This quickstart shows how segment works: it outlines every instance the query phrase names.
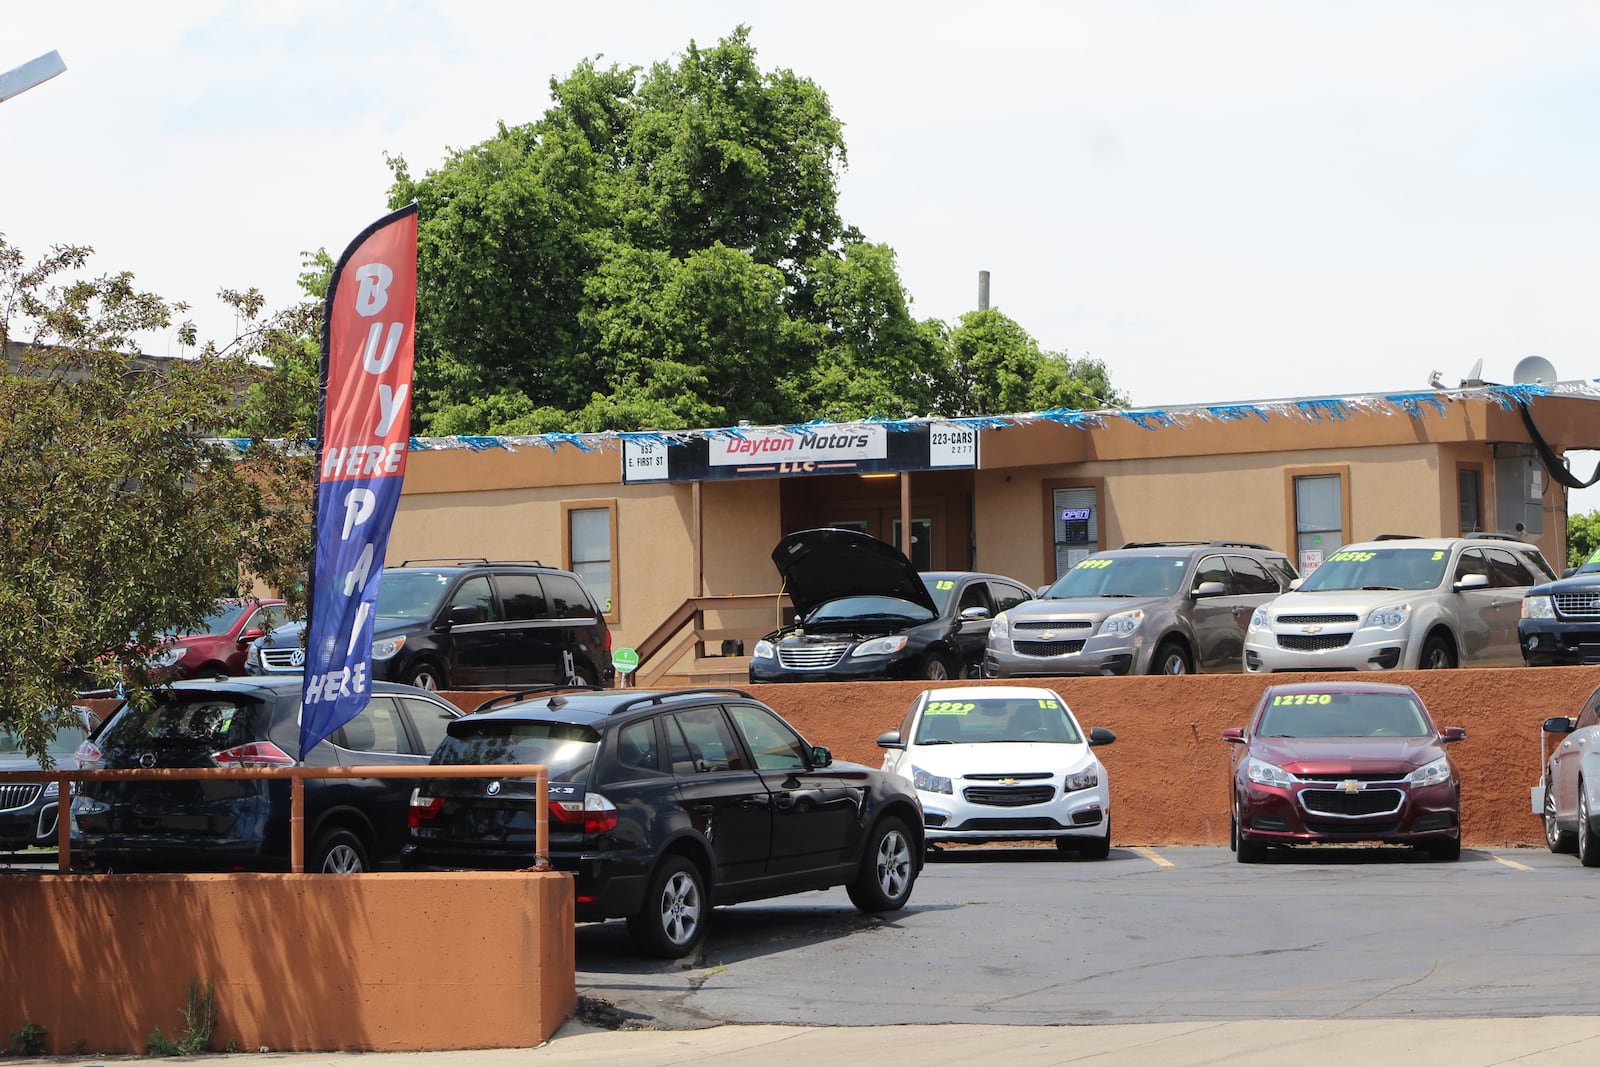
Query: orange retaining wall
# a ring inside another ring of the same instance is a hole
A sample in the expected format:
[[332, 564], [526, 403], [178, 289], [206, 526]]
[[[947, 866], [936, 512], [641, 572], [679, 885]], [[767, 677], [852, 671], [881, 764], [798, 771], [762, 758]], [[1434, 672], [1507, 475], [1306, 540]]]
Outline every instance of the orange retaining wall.
[[45, 1027], [45, 1044], [51, 1054], [141, 1053], [154, 1030], [176, 1040], [184, 1031], [183, 1009], [192, 979], [213, 983], [217, 1018], [210, 1049], [395, 1051], [533, 1047], [548, 1039], [576, 1008], [572, 881], [558, 873], [510, 872], [465, 874], [395, 873], [343, 876], [276, 874], [6, 877], [0, 880], [0, 1034], [15, 1034], [25, 1022]]
[[[1274, 682], [1358, 679], [1355, 675], [1238, 675], [1068, 678], [946, 683], [1046, 685], [1056, 689], [1068, 702], [1084, 727], [1105, 726], [1117, 733], [1117, 743], [1097, 750], [1111, 779], [1114, 844], [1227, 844], [1229, 746], [1219, 739], [1223, 728], [1244, 726], [1263, 688]], [[1450, 749], [1463, 771], [1463, 842], [1470, 846], [1544, 845], [1540, 821], [1531, 812], [1529, 792], [1542, 775], [1541, 724], [1548, 716], [1575, 714], [1600, 682], [1600, 666], [1397, 672], [1359, 675], [1359, 680], [1397, 682], [1414, 686], [1439, 725], [1466, 727], [1468, 738]], [[830, 746], [836, 758], [879, 766], [883, 756], [875, 741], [882, 731], [898, 728], [907, 706], [927, 684], [916, 682], [822, 683], [753, 685], [746, 688], [789, 720], [813, 743]]]

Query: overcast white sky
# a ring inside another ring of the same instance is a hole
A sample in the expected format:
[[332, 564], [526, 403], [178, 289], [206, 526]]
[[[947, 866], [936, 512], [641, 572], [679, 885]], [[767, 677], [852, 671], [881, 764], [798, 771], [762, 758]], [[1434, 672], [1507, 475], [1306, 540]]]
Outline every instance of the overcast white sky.
[[220, 287], [260, 287], [272, 307], [294, 301], [301, 252], [325, 246], [333, 256], [386, 207], [387, 154], [404, 156], [418, 175], [506, 124], [534, 120], [548, 105], [548, 82], [589, 56], [644, 67], [748, 24], [762, 70], [788, 68], [822, 86], [844, 124], [850, 165], [841, 182], [841, 214], [870, 238], [893, 246], [917, 315], [951, 321], [976, 305], [978, 271], [991, 271], [991, 301], [1052, 350], [1105, 359], [1114, 383], [1139, 407], [1418, 389], [1435, 369], [1453, 386], [1481, 358], [1484, 379], [1506, 382], [1522, 356], [1541, 354], [1568, 380], [1600, 376], [1600, 136], [1600, 6], [1590, 2], [1095, 3], [633, 2], [449, 2], [7, 0], [0, 8], [0, 71], [56, 48], [69, 70], [0, 106], [0, 233], [31, 257], [62, 241], [93, 245], [100, 270], [132, 270], [143, 287], [192, 304], [203, 336], [230, 339], [234, 322], [212, 298]]

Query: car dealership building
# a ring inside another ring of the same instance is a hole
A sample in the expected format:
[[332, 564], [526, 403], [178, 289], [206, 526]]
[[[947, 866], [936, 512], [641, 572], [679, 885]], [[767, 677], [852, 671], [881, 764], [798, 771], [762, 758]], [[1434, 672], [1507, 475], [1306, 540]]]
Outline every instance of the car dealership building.
[[741, 645], [778, 625], [786, 611], [771, 551], [785, 532], [819, 526], [855, 528], [901, 546], [919, 569], [989, 571], [1044, 585], [1090, 552], [1135, 541], [1228, 539], [1256, 542], [1285, 551], [1304, 574], [1342, 544], [1389, 532], [1443, 537], [1479, 531], [1515, 533], [1537, 544], [1558, 570], [1565, 560], [1568, 450], [1600, 448], [1600, 388], [1590, 381], [1509, 386], [1466, 384], [1460, 389], [1247, 402], [1164, 409], [1067, 410], [952, 420], [873, 421], [662, 432], [414, 440], [386, 562], [431, 558], [535, 559], [579, 572], [606, 605], [616, 644], [641, 651], [641, 681], [743, 680]]

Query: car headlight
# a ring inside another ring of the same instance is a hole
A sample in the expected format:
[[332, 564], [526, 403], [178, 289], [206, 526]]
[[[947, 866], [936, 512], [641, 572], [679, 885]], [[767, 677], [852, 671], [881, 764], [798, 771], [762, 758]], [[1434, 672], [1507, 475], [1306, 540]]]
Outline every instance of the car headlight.
[[1142, 609], [1135, 609], [1111, 615], [1101, 623], [1097, 633], [1102, 636], [1128, 636], [1133, 634], [1142, 624], [1145, 614]]
[[394, 657], [404, 646], [406, 639], [403, 635], [374, 641], [372, 647], [372, 659], [376, 661], [385, 661]]
[[44, 799], [53, 799], [59, 796], [59, 780], [51, 780], [45, 786], [43, 793]]
[[889, 637], [877, 638], [863, 642], [856, 647], [852, 653], [853, 656], [887, 655], [898, 652], [906, 647], [907, 638], [903, 635]]
[[1450, 765], [1448, 759], [1444, 757], [1440, 758], [1412, 772], [1407, 776], [1407, 780], [1411, 785], [1416, 787], [1442, 784], [1449, 781], [1452, 777]]
[[752, 659], [761, 660], [769, 660], [775, 658], [775, 649], [773, 643], [765, 639], [762, 639], [757, 641], [753, 648]]
[[166, 647], [152, 655], [148, 660], [148, 666], [154, 668], [169, 668], [174, 666], [184, 658], [185, 650], [177, 647]]
[[1009, 620], [1008, 613], [1002, 612], [991, 621], [988, 636], [991, 640], [1007, 640], [1009, 636]]
[[1251, 782], [1283, 788], [1287, 788], [1297, 781], [1295, 776], [1277, 766], [1252, 757], [1247, 762], [1247, 776]]
[[1521, 609], [1521, 617], [1531, 619], [1551, 619], [1555, 617], [1553, 607], [1553, 598], [1547, 595], [1530, 595], [1523, 598]]
[[1092, 767], [1074, 774], [1067, 774], [1064, 779], [1064, 792], [1072, 792], [1092, 788], [1099, 785], [1098, 768]]
[[953, 794], [952, 780], [948, 777], [934, 775], [913, 765], [912, 770], [912, 781], [915, 789], [927, 792], [947, 794]]
[[245, 661], [246, 665], [259, 666], [261, 662], [261, 645], [259, 641], [250, 643], [247, 651]]
[[1252, 615], [1248, 629], [1252, 632], [1265, 632], [1271, 630], [1271, 618], [1270, 613], [1265, 605], [1256, 607]]
[[1369, 627], [1387, 629], [1396, 629], [1404, 625], [1409, 618], [1410, 608], [1408, 602], [1376, 609], [1368, 616], [1365, 625]]

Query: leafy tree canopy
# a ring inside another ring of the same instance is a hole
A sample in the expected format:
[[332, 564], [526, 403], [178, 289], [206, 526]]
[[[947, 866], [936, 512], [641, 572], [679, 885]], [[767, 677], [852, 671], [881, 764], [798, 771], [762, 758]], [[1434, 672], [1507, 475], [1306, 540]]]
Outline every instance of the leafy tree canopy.
[[[310, 458], [262, 443], [241, 450], [223, 441], [267, 426], [292, 427], [301, 384], [266, 370], [285, 349], [299, 352], [315, 315], [308, 307], [266, 317], [256, 291], [222, 293], [250, 328], [226, 349], [207, 343], [195, 358], [160, 360], [137, 356], [137, 336], [167, 329], [186, 308], [139, 289], [129, 273], [90, 276], [87, 247], [57, 247], [33, 264], [0, 237], [0, 347], [7, 359], [0, 376], [0, 518], [0, 727], [16, 733], [27, 751], [42, 755], [48, 738], [66, 721], [79, 688], [146, 682], [145, 659], [168, 632], [196, 627], [218, 596], [247, 594], [257, 582], [272, 588], [296, 588], [309, 552]], [[192, 346], [195, 330], [184, 323], [179, 338]], [[295, 439], [310, 437], [308, 424]]]
[[914, 317], [890, 247], [870, 242], [838, 216], [838, 177], [847, 160], [842, 127], [821, 87], [787, 70], [761, 71], [746, 27], [707, 49], [692, 43], [678, 58], [643, 69], [585, 62], [550, 86], [554, 105], [536, 122], [500, 128], [489, 141], [450, 153], [439, 168], [415, 179], [404, 159], [392, 159], [391, 206], [419, 201], [419, 305], [414, 424], [426, 434], [525, 433], [717, 426], [743, 419], [765, 424], [873, 416], [958, 415], [1121, 404], [1102, 363], [1043, 352], [1019, 325], [995, 310], [967, 316], [956, 329]]
[[1600, 547], [1600, 510], [1586, 513], [1568, 515], [1567, 524], [1568, 567], [1579, 567]]

